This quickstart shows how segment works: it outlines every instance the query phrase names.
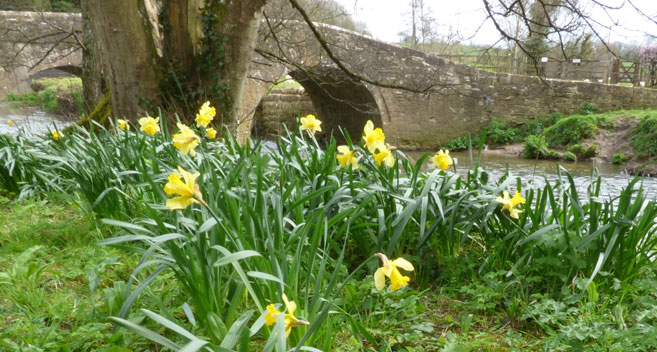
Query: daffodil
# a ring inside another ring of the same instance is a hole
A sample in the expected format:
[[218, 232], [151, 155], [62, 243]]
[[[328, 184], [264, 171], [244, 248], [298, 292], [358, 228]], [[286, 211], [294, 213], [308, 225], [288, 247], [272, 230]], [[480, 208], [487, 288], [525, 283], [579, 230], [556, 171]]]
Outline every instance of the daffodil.
[[153, 135], [159, 132], [160, 131], [159, 122], [159, 118], [155, 118], [148, 116], [139, 119], [138, 121], [141, 127], [141, 130], [145, 133], [149, 135]]
[[453, 160], [449, 155], [449, 150], [447, 150], [443, 151], [441, 148], [437, 154], [432, 157], [431, 158], [432, 163], [433, 167], [437, 167], [441, 169], [442, 170], [447, 170], [453, 164]]
[[195, 148], [199, 145], [200, 141], [199, 137], [187, 126], [179, 122], [178, 121], [177, 126], [181, 132], [174, 134], [172, 139], [175, 147], [184, 155], [188, 154], [193, 157], [196, 155]]
[[322, 121], [321, 121], [311, 114], [310, 114], [305, 117], [302, 117], [300, 120], [301, 125], [300, 128], [303, 131], [307, 131], [309, 135], [314, 135], [317, 131], [321, 132], [322, 130], [321, 125]]
[[509, 216], [513, 218], [518, 219], [519, 215], [522, 211], [515, 208], [518, 204], [525, 204], [525, 200], [517, 190], [513, 198], [510, 198], [509, 193], [506, 191], [503, 192], [503, 197], [497, 197], [495, 200], [503, 205], [502, 210], [503, 212], [505, 208], [509, 212]]
[[368, 120], [364, 128], [364, 132], [363, 141], [366, 147], [371, 153], [375, 153], [376, 149], [383, 150], [385, 147], [385, 136], [381, 128], [375, 128], [371, 120]]
[[11, 126], [15, 126], [13, 125], [15, 124], [13, 120], [8, 120], [6, 121], [7, 125]]
[[342, 145], [337, 147], [338, 152], [342, 154], [335, 156], [343, 168], [347, 167], [348, 164], [351, 164], [354, 169], [358, 169], [358, 161], [353, 151], [346, 145]]
[[215, 139], [216, 137], [217, 132], [214, 128], [210, 127], [208, 128], [205, 129], [205, 130], [207, 138], [211, 139]]
[[389, 148], [385, 147], [382, 148], [384, 149], [379, 149], [379, 153], [374, 153], [373, 156], [375, 160], [379, 166], [385, 161], [385, 165], [389, 167], [393, 167], [395, 161], [394, 156]]
[[511, 198], [511, 201], [514, 207], [520, 204], [525, 204], [525, 199], [517, 189], [516, 191], [513, 198]]
[[62, 132], [55, 129], [51, 130], [51, 135], [53, 140], [58, 141], [62, 137], [64, 137], [64, 134]]
[[210, 101], [206, 101], [202, 106], [199, 111], [196, 115], [196, 119], [197, 127], [207, 127], [216, 115], [216, 109], [210, 105]]
[[118, 119], [117, 122], [118, 126], [120, 130], [125, 131], [130, 129], [130, 126], [126, 120], [122, 119]]
[[[297, 307], [295, 301], [289, 301], [286, 295], [284, 293], [282, 296], [286, 309], [285, 319], [285, 324], [286, 338], [291, 333], [291, 329], [296, 326], [309, 325], [308, 321], [301, 320], [295, 317], [294, 313]], [[271, 326], [275, 324], [277, 318], [282, 312], [278, 310], [274, 304], [270, 304], [266, 307], [267, 311], [265, 318], [265, 323], [267, 326]]]
[[399, 270], [399, 268], [409, 271], [413, 271], [414, 269], [413, 265], [405, 259], [401, 257], [391, 261], [382, 253], [376, 253], [375, 255], [380, 258], [382, 262], [382, 266], [376, 270], [374, 276], [375, 286], [378, 290], [382, 290], [385, 286], [385, 277], [390, 278], [391, 283], [390, 290], [395, 291], [407, 285], [410, 280], [409, 276], [403, 276]]
[[[179, 209], [184, 209], [192, 203], [199, 203], [206, 204], [204, 202], [198, 186], [195, 182], [199, 175], [199, 173], [190, 174], [179, 166], [178, 169], [180, 174], [173, 172], [169, 175], [167, 184], [165, 185], [164, 190], [167, 195], [172, 195], [176, 194], [180, 196], [172, 198], [167, 200], [166, 205], [167, 208], [172, 210]], [[180, 179], [182, 174], [184, 182]]]

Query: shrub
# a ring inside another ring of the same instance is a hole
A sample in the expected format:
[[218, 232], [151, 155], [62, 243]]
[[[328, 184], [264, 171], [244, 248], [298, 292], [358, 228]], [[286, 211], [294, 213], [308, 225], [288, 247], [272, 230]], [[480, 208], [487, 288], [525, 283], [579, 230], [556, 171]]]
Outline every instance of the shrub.
[[570, 161], [572, 162], [577, 161], [577, 157], [573, 152], [567, 151], [563, 154], [563, 160], [566, 161]]
[[569, 148], [568, 147], [568, 151], [576, 155], [577, 159], [588, 159], [594, 157], [599, 154], [599, 149], [596, 144], [592, 144], [587, 147], [587, 146], [580, 144], [576, 144]]
[[545, 156], [545, 159], [556, 160], [557, 160], [561, 159], [562, 155], [558, 151], [551, 149], [550, 149]]
[[591, 158], [597, 156], [599, 153], [599, 149], [597, 145], [596, 144], [592, 144], [590, 145], [589, 145], [585, 152], [584, 157], [587, 158]]
[[487, 142], [492, 145], [505, 144], [509, 144], [514, 142], [517, 140], [516, 136], [519, 135], [519, 131], [517, 129], [509, 127], [503, 122], [496, 118], [494, 118], [491, 123], [487, 129]]
[[632, 131], [631, 143], [636, 152], [638, 157], [648, 157], [657, 155], [657, 115], [652, 114], [644, 117], [641, 120]]
[[612, 163], [615, 164], [622, 164], [626, 162], [629, 158], [622, 153], [617, 153], [612, 156]]
[[522, 154], [523, 158], [531, 159], [536, 157], [543, 158], [547, 156], [549, 151], [548, 150], [547, 144], [541, 137], [534, 135], [530, 135], [525, 139], [524, 146]]
[[479, 145], [479, 136], [475, 136], [471, 137], [465, 136], [446, 141], [442, 146], [443, 149], [447, 149], [451, 151], [464, 150], [468, 149], [470, 143], [474, 149]]
[[593, 136], [599, 127], [609, 127], [613, 126], [613, 121], [609, 116], [593, 115], [573, 115], [559, 120], [552, 126], [545, 129], [546, 142], [551, 146], [564, 146], [576, 143], [582, 140]]

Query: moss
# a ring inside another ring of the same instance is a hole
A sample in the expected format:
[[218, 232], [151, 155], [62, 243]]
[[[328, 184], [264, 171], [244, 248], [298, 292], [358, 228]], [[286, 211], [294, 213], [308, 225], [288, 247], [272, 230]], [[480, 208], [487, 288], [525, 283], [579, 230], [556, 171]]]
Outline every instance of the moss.
[[[77, 121], [76, 124], [85, 128], [89, 128], [91, 121], [95, 121], [99, 124], [107, 126], [111, 112], [111, 95], [109, 91], [108, 91], [101, 100], [91, 113], [87, 116]], [[66, 130], [72, 129], [74, 127], [68, 127]]]

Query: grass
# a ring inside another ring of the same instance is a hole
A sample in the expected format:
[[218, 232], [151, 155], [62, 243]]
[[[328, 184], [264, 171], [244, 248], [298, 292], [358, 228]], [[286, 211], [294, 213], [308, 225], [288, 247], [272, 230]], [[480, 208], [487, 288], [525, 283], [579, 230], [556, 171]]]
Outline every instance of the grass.
[[97, 246], [97, 241], [108, 234], [108, 229], [99, 226], [94, 218], [69, 201], [25, 200], [20, 202], [0, 196], [0, 288], [0, 346], [3, 351], [133, 351], [150, 350], [154, 345], [120, 331], [116, 332], [107, 317], [118, 309], [118, 304], [125, 291], [124, 281], [136, 263], [136, 257], [113, 248]]
[[[265, 152], [260, 144], [240, 146], [228, 131], [220, 141], [200, 138], [195, 157], [181, 154], [171, 140], [164, 116], [160, 118], [162, 133], [149, 136], [136, 129], [109, 131], [97, 124], [90, 130], [75, 128], [60, 139], [3, 136], [0, 140], [0, 185], [17, 196], [16, 201], [5, 201], [12, 209], [57, 207], [59, 198], [65, 207], [29, 220], [37, 228], [59, 228], [56, 221], [40, 226], [52, 214], [62, 213], [76, 229], [60, 228], [53, 240], [35, 248], [28, 239], [45, 233], [18, 230], [23, 214], [12, 210], [18, 224], [7, 223], [10, 242], [27, 243], [10, 257], [0, 277], [11, 284], [5, 292], [15, 310], [40, 315], [44, 326], [69, 330], [61, 322], [77, 327], [111, 322], [121, 327], [119, 338], [103, 329], [96, 338], [105, 347], [148, 349], [157, 344], [175, 350], [215, 350], [220, 349], [284, 351], [293, 346], [345, 351], [450, 350], [495, 349], [500, 350], [610, 348], [623, 344], [641, 349], [654, 349], [653, 340], [638, 338], [638, 332], [653, 329], [657, 315], [651, 312], [655, 269], [653, 255], [657, 237], [657, 202], [644, 196], [639, 177], [632, 180], [616, 199], [602, 197], [600, 178], [593, 176], [584, 196], [580, 196], [572, 177], [559, 168], [560, 178], [540, 188], [526, 186], [509, 174], [492, 181], [484, 169], [476, 168], [463, 176], [451, 169], [422, 171], [428, 155], [413, 163], [399, 150], [393, 168], [378, 164], [363, 146], [346, 141], [358, 157], [358, 169], [339, 165], [335, 139], [321, 147], [314, 137], [298, 130], [287, 133], [277, 143], [277, 151]], [[384, 253], [391, 259], [402, 257], [414, 264], [410, 285], [397, 291], [374, 289], [373, 274], [380, 264], [374, 253]], [[72, 280], [67, 289], [93, 302], [85, 309], [62, 305], [63, 312], [43, 303], [51, 268], [56, 274], [51, 281]], [[198, 202], [174, 211], [165, 206], [179, 167], [199, 175], [190, 191]], [[284, 313], [272, 318], [272, 305], [283, 311], [283, 295], [296, 302], [295, 316], [309, 323], [286, 330]], [[523, 210], [513, 214], [496, 200], [505, 192], [521, 192], [525, 200], [509, 206]], [[60, 334], [51, 338], [61, 346], [69, 342]], [[103, 245], [101, 253], [92, 251], [92, 245]], [[39, 347], [50, 341], [34, 340]]]

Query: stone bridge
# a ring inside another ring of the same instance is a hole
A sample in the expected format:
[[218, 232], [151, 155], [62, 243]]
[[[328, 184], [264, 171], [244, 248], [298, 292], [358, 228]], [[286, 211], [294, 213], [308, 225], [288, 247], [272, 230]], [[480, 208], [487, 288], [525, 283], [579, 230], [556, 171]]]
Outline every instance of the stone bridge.
[[42, 72], [53, 69], [59, 69], [77, 75], [81, 75], [82, 51], [80, 45], [77, 40], [81, 33], [81, 20], [79, 14], [5, 11], [0, 11], [0, 100], [5, 98], [7, 94], [15, 91], [32, 77]]
[[[578, 110], [586, 103], [595, 104], [601, 112], [620, 109], [657, 107], [657, 90], [574, 81], [545, 80], [535, 77], [488, 72], [464, 65], [453, 63], [429, 54], [377, 41], [371, 38], [330, 26], [318, 25], [318, 29], [331, 53], [344, 66], [340, 68], [320, 45], [307, 25], [297, 22], [263, 23], [240, 109], [238, 131], [245, 136], [250, 133], [254, 114], [263, 97], [280, 78], [288, 73], [303, 86], [311, 99], [326, 133], [339, 134], [336, 127], [340, 126], [357, 140], [367, 119], [382, 127], [390, 144], [404, 148], [436, 148], [449, 139], [478, 132], [495, 117], [512, 124], [518, 124], [535, 117], [548, 115], [557, 111], [568, 113]], [[8, 23], [14, 23], [13, 27], [42, 32], [45, 42], [53, 26], [44, 20], [50, 16], [67, 16], [68, 27], [61, 23], [58, 28], [79, 28], [80, 19], [74, 15], [48, 14], [34, 14], [0, 12], [0, 29]], [[25, 57], [26, 64], [13, 66], [0, 73], [0, 85], [12, 76], [14, 80], [26, 78], [25, 72], [11, 68], [33, 65], [35, 56], [50, 47], [44, 43], [22, 43], [20, 34], [14, 34], [12, 43], [4, 43], [12, 48], [25, 47], [15, 58]], [[37, 64], [27, 75], [49, 68], [81, 65], [79, 57], [75, 60], [62, 49], [64, 58]]]

